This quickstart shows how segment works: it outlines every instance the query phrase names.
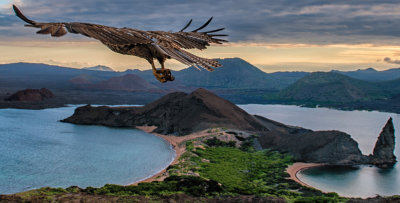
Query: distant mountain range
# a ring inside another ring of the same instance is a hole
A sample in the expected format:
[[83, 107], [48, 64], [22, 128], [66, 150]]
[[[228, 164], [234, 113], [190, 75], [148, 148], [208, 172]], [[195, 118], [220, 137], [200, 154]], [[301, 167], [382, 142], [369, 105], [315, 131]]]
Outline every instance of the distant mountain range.
[[[137, 75], [149, 83], [153, 84], [163, 89], [169, 89], [187, 87], [197, 88], [200, 87], [211, 89], [252, 89], [281, 90], [296, 82], [298, 80], [308, 75], [308, 72], [284, 72], [266, 73], [247, 62], [239, 58], [229, 58], [225, 59], [218, 59], [223, 66], [210, 73], [204, 70], [200, 71], [193, 67], [191, 67], [178, 71], [172, 71], [176, 79], [172, 84], [162, 84], [155, 80], [151, 70], [127, 70], [123, 72], [117, 72], [106, 66], [98, 66], [79, 69], [41, 64], [20, 63], [0, 65], [0, 85], [15, 85], [36, 88], [47, 86], [62, 88], [70, 88], [79, 84], [79, 86], [96, 84], [114, 77], [119, 77], [128, 74], [133, 74]], [[400, 78], [400, 69], [393, 69], [382, 71], [377, 71], [371, 68], [363, 70], [351, 71], [346, 72], [334, 70], [330, 72], [337, 73], [361, 80], [372, 81], [385, 81]]]
[[[173, 75], [176, 77], [174, 83], [186, 86], [193, 87], [201, 87], [211, 89], [259, 89], [278, 90], [286, 87], [307, 74], [304, 72], [281, 72], [270, 74], [264, 72], [242, 59], [238, 58], [229, 58], [225, 59], [219, 59], [219, 61], [222, 65], [222, 67], [217, 68], [212, 72], [204, 70], [199, 70], [193, 67], [191, 67], [178, 71], [173, 71]], [[127, 70], [126, 73], [135, 74], [154, 84], [159, 85], [159, 82], [155, 80], [151, 70], [147, 70], [143, 71], [139, 70]]]
[[6, 64], [0, 65], [0, 87], [11, 87], [34, 88], [48, 87], [49, 88], [73, 88], [74, 84], [69, 81], [75, 77], [82, 76], [86, 76], [89, 78], [96, 78], [97, 81], [105, 80], [115, 76], [120, 75], [114, 72], [104, 71], [97, 71], [81, 69], [70, 68], [50, 65], [42, 64], [20, 63], [16, 63], [12, 64]]
[[362, 80], [373, 81], [382, 81], [393, 80], [399, 78], [400, 78], [400, 68], [391, 69], [382, 71], [378, 71], [372, 68], [369, 68], [365, 69], [361, 69], [354, 71], [344, 71], [332, 70], [332, 72], [334, 72], [342, 74], [350, 77]]
[[282, 89], [295, 81], [296, 79], [291, 80], [286, 78], [272, 75], [264, 72], [247, 62], [239, 58], [231, 58], [219, 60], [223, 67], [216, 68], [214, 72], [203, 71], [205, 70], [199, 71], [196, 68], [192, 67], [176, 72], [176, 79], [183, 84], [196, 87], [203, 87], [211, 89], [225, 89], [223, 88], [232, 89]]
[[106, 66], [99, 65], [97, 66], [91, 67], [81, 68], [87, 70], [103, 71], [115, 71], [111, 68]]
[[356, 109], [379, 110], [393, 112], [400, 112], [400, 79], [384, 81], [368, 81], [356, 79], [336, 72], [314, 72], [300, 79], [293, 84], [274, 95], [270, 95], [266, 97], [267, 98], [278, 100], [277, 103], [289, 103], [312, 106], [318, 105], [332, 107], [350, 109]]
[[119, 77], [128, 74], [134, 74], [142, 78], [148, 82], [162, 88], [172, 89], [180, 87], [190, 87], [194, 88], [201, 87], [212, 89], [258, 89], [277, 90], [286, 87], [302, 77], [305, 73], [293, 76], [293, 73], [287, 73], [283, 72], [275, 74], [268, 74], [245, 61], [239, 58], [231, 58], [229, 59], [221, 59], [219, 60], [223, 67], [218, 68], [212, 73], [204, 70], [200, 71], [192, 67], [178, 71], [172, 71], [176, 79], [172, 84], [162, 84], [155, 80], [151, 70], [127, 70], [123, 72], [116, 72], [109, 68], [104, 66], [99, 66], [81, 69], [77, 69], [43, 64], [17, 63], [0, 65], [0, 85], [17, 85], [23, 87], [37, 88], [48, 86], [60, 88], [70, 88], [77, 85], [79, 86], [95, 84], [113, 77]]
[[[187, 92], [192, 91], [196, 88], [206, 88], [235, 103], [286, 103], [343, 107], [355, 108], [382, 109], [375, 104], [385, 104], [390, 112], [392, 107], [400, 112], [400, 107], [385, 103], [400, 101], [400, 69], [391, 69], [383, 71], [378, 71], [372, 68], [347, 72], [334, 70], [327, 72], [284, 72], [266, 73], [240, 58], [228, 58], [226, 59], [218, 59], [223, 66], [210, 73], [204, 70], [200, 71], [192, 67], [177, 71], [172, 71], [176, 81], [167, 83], [159, 83], [154, 77], [151, 70], [127, 70], [123, 72], [118, 72], [104, 66], [100, 66], [78, 69], [42, 64], [18, 63], [0, 65], [0, 94], [8, 89], [42, 88], [43, 87], [51, 89], [88, 91], [88, 90], [105, 91], [120, 91], [135, 92], [139, 91], [153, 93], [162, 95], [174, 91], [182, 91]], [[140, 101], [148, 101], [144, 96]], [[107, 100], [105, 96], [101, 98]]]
[[386, 81], [374, 82], [356, 79], [334, 72], [314, 72], [302, 78], [280, 92], [280, 96], [287, 99], [300, 100], [306, 100], [326, 102], [343, 102], [368, 101], [378, 99], [387, 99], [400, 94], [400, 79]]

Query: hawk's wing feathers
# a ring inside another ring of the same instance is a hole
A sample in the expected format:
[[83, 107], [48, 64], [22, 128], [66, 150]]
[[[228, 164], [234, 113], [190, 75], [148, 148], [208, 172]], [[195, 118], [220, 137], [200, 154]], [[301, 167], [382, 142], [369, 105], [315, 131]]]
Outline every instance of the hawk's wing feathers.
[[37, 34], [50, 34], [54, 37], [60, 37], [67, 34], [66, 28], [70, 33], [79, 34], [96, 39], [106, 44], [122, 45], [137, 44], [149, 44], [153, 42], [140, 32], [136, 32], [132, 29], [128, 32], [124, 31], [124, 29], [94, 24], [73, 22], [74, 23], [67, 23], [63, 22], [57, 23], [46, 23], [38, 22], [31, 20], [24, 16], [20, 10], [13, 4], [13, 8], [17, 16], [27, 23], [29, 24], [25, 26], [40, 28]]
[[187, 65], [200, 66], [212, 72], [212, 67], [217, 67], [221, 66], [216, 60], [203, 58], [194, 55], [182, 49], [204, 49], [212, 43], [220, 44], [227, 41], [213, 37], [228, 36], [224, 34], [208, 34], [211, 33], [216, 33], [225, 29], [221, 28], [204, 32], [197, 32], [209, 25], [213, 18], [212, 17], [200, 27], [190, 32], [183, 32], [192, 24], [192, 19], [178, 32], [150, 31], [145, 31], [128, 28], [118, 28], [102, 25], [76, 22], [70, 23], [61, 22], [57, 23], [47, 23], [37, 22], [29, 19], [13, 4], [13, 8], [17, 16], [28, 24], [25, 26], [40, 28], [37, 34], [49, 34], [54, 37], [59, 37], [64, 36], [68, 32], [76, 34], [81, 34], [88, 37], [96, 39], [107, 45], [121, 46], [143, 44], [156, 47], [157, 50], [162, 49], [163, 53]]

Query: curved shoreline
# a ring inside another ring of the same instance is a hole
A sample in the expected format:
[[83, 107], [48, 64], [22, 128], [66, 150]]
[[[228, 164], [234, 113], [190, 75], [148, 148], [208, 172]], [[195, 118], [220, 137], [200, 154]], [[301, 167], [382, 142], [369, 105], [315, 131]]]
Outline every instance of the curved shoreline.
[[293, 164], [288, 166], [286, 170], [286, 172], [290, 175], [289, 179], [293, 180], [302, 185], [303, 186], [304, 186], [316, 189], [318, 189], [312, 186], [311, 186], [300, 180], [297, 176], [297, 174], [301, 171], [309, 168], [322, 166], [326, 164], [316, 163], [308, 163], [300, 162], [296, 162]]
[[201, 137], [209, 136], [211, 134], [205, 130], [198, 132], [192, 133], [188, 135], [182, 136], [167, 135], [159, 134], [152, 131], [158, 127], [154, 126], [136, 126], [136, 128], [145, 132], [162, 138], [171, 144], [175, 152], [175, 156], [173, 161], [167, 166], [162, 170], [155, 174], [149, 177], [142, 180], [137, 181], [128, 185], [136, 185], [140, 183], [147, 182], [158, 181], [162, 181], [166, 178], [168, 177], [167, 170], [168, 167], [177, 164], [179, 161], [180, 156], [186, 151], [186, 146], [184, 145], [180, 146], [180, 144], [188, 140], [189, 140]]
[[[177, 153], [175, 149], [175, 146], [173, 145], [167, 140], [161, 137], [162, 139], [170, 144], [172, 149], [175, 153], [173, 158], [171, 159], [167, 165], [158, 172], [156, 174], [150, 175], [142, 179], [136, 181], [132, 183], [127, 184], [127, 186], [136, 185], [139, 183], [144, 182], [151, 182], [150, 180], [155, 178], [161, 175], [165, 172], [166, 172], [166, 169], [174, 163], [177, 159]], [[151, 134], [150, 132], [149, 134]], [[154, 135], [153, 133], [152, 135]], [[159, 137], [158, 135], [157, 137]]]

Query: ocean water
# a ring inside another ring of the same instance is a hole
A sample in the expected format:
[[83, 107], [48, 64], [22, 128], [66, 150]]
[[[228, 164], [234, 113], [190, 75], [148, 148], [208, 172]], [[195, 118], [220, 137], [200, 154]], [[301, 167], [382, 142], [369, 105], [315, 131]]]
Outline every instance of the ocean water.
[[175, 152], [170, 144], [163, 139], [139, 130], [124, 128], [112, 128], [101, 126], [88, 126], [57, 122], [73, 114], [75, 107], [64, 107], [50, 109], [38, 110], [0, 109], [0, 194], [10, 194], [47, 186], [56, 187], [67, 187], [76, 185], [84, 188], [88, 186], [99, 187], [107, 183], [126, 185], [146, 178], [156, 173], [169, 165], [175, 156]]
[[[347, 133], [359, 143], [359, 147], [363, 153], [367, 155], [372, 153], [376, 141], [379, 134], [389, 118], [392, 117], [394, 125], [396, 142], [395, 151], [398, 160], [400, 160], [400, 114], [372, 111], [344, 111], [325, 108], [309, 108], [287, 105], [267, 105], [250, 104], [239, 106], [251, 114], [257, 114], [282, 123], [295, 126], [299, 126], [314, 130], [339, 130]], [[336, 192], [342, 196], [353, 197], [372, 197], [378, 195], [384, 196], [391, 195], [400, 195], [400, 165], [398, 162], [392, 169], [382, 169], [372, 166], [359, 166], [354, 168], [342, 167], [321, 167], [304, 170], [297, 174], [298, 178], [309, 185], [326, 192]]]

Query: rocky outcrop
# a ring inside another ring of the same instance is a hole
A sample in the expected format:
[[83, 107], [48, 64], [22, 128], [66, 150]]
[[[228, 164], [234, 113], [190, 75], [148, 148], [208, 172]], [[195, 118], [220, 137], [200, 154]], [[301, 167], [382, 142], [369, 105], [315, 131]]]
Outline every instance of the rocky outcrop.
[[394, 128], [392, 118], [390, 118], [382, 130], [378, 138], [374, 148], [373, 153], [374, 154], [370, 155], [371, 163], [379, 167], [384, 168], [390, 167], [392, 166], [397, 162], [394, 153], [395, 143], [395, 139]]
[[258, 140], [264, 150], [265, 149], [275, 150], [284, 153], [288, 153], [292, 155], [295, 161], [303, 162], [322, 163], [337, 165], [351, 165], [368, 163], [369, 160], [367, 156], [363, 155], [359, 149], [357, 142], [351, 138], [351, 136], [345, 133], [338, 131], [314, 131], [295, 126], [290, 126], [259, 116], [254, 116], [270, 130], [259, 134]]
[[368, 164], [368, 157], [362, 154], [358, 147], [358, 143], [347, 134], [339, 131], [309, 131], [308, 132], [304, 131], [299, 131], [294, 133], [280, 132], [264, 132], [259, 137], [259, 141], [263, 149], [267, 149], [276, 150], [283, 153], [288, 153], [292, 155], [295, 161], [318, 163], [323, 163], [335, 165], [343, 165]]
[[153, 125], [157, 126], [155, 132], [166, 134], [184, 135], [209, 128], [216, 127], [224, 127], [234, 129], [250, 131], [254, 132], [268, 130], [260, 122], [246, 112], [230, 102], [217, 96], [209, 91], [200, 88], [189, 94], [181, 92], [177, 92], [169, 94], [153, 102], [142, 107], [113, 108], [107, 107], [91, 107], [90, 105], [78, 108], [72, 116], [62, 121], [79, 124], [97, 124], [118, 127], [132, 127], [146, 125]]
[[25, 102], [32, 101], [42, 101], [46, 99], [49, 99], [54, 97], [54, 95], [49, 89], [45, 88], [40, 88], [42, 89], [27, 89], [19, 91], [13, 94], [9, 97], [4, 100], [9, 101], [27, 101]]
[[350, 135], [339, 131], [313, 131], [297, 127], [288, 126], [262, 117], [257, 117], [270, 131], [260, 133], [258, 139], [263, 149], [269, 149], [291, 154], [295, 161], [305, 162], [322, 163], [336, 165], [347, 165], [372, 164], [382, 168], [386, 168], [392, 166], [396, 161], [394, 154], [395, 140], [393, 123], [391, 117], [388, 121], [379, 136], [372, 155], [367, 156], [362, 154], [356, 141], [352, 139]]

